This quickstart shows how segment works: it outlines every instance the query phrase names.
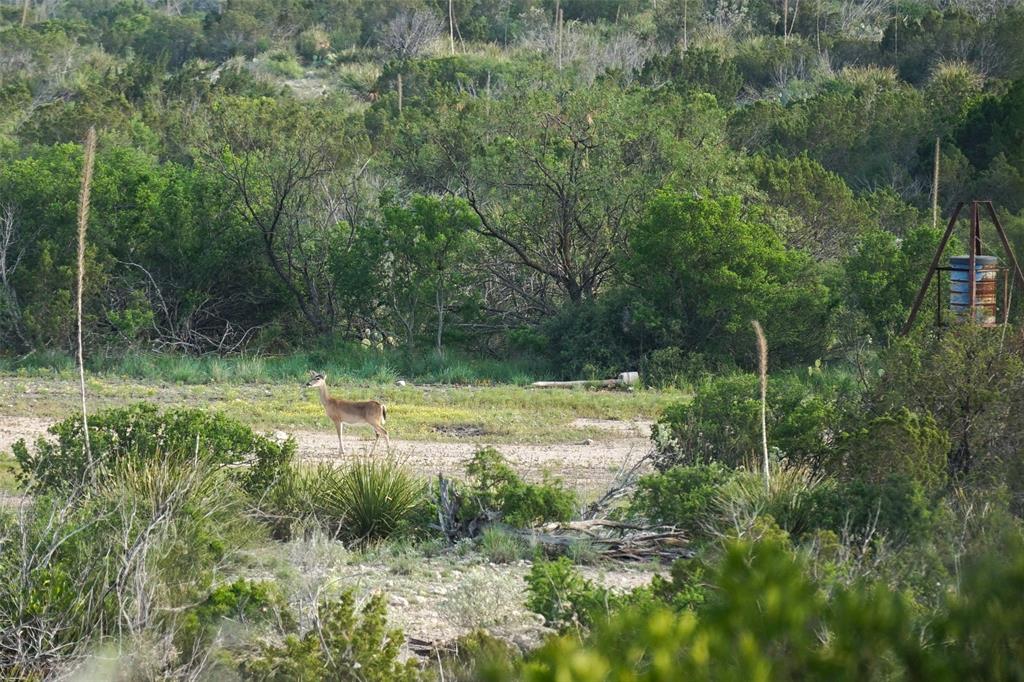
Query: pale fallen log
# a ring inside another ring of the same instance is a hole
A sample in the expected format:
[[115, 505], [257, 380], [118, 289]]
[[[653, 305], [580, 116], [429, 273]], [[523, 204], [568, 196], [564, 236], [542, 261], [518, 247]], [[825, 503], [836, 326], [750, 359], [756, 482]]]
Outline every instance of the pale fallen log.
[[615, 379], [595, 380], [544, 381], [534, 382], [531, 386], [536, 388], [618, 388], [631, 386], [639, 383], [639, 374], [634, 371], [620, 373]]
[[582, 380], [560, 381], [540, 381], [534, 382], [530, 385], [535, 388], [615, 388], [625, 385], [620, 383], [618, 379], [608, 379], [606, 380]]

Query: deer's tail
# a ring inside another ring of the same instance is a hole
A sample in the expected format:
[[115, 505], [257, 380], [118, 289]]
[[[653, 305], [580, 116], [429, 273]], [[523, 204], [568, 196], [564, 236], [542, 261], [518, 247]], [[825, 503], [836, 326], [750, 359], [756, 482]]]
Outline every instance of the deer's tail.
[[387, 416], [387, 412], [386, 407], [383, 403], [381, 406], [382, 410], [382, 423], [386, 423]]

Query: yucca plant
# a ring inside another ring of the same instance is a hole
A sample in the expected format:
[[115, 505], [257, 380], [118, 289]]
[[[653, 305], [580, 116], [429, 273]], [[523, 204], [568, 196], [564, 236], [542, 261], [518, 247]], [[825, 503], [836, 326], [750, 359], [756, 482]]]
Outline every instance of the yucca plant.
[[410, 472], [403, 464], [392, 458], [367, 458], [356, 460], [346, 468], [325, 470], [316, 494], [321, 512], [340, 521], [339, 534], [352, 541], [363, 542], [384, 539], [396, 532], [405, 522], [409, 521], [422, 501], [425, 489], [424, 483]]
[[835, 484], [832, 480], [814, 472], [809, 467], [773, 465], [769, 484], [766, 490], [764, 479], [755, 472], [739, 472], [721, 487], [716, 504], [721, 522], [732, 530], [742, 532], [753, 526], [756, 519], [761, 516], [771, 516], [780, 527], [796, 537], [814, 528], [814, 493], [822, 487]]

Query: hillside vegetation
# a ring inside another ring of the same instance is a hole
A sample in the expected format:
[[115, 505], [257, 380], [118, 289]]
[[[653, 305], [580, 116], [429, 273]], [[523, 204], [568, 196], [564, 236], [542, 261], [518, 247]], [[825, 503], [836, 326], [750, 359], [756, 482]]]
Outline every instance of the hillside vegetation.
[[889, 341], [900, 324], [937, 238], [930, 201], [935, 144], [940, 141], [939, 228], [957, 200], [994, 198], [1015, 243], [1024, 246], [1024, 157], [1020, 139], [1024, 65], [1017, 41], [1024, 19], [1018, 3], [810, 0], [786, 11], [781, 0], [453, 1], [450, 40], [446, 1], [209, 1], [20, 1], [0, 4], [0, 341], [5, 355], [71, 349], [75, 202], [85, 129], [95, 124], [100, 130], [87, 258], [86, 337], [92, 359], [141, 352], [281, 352], [320, 347], [342, 354], [393, 353], [404, 370], [432, 351], [471, 357], [517, 358], [526, 375], [600, 376], [645, 365], [663, 379], [753, 363], [748, 320], [763, 320], [775, 363], [810, 363]]

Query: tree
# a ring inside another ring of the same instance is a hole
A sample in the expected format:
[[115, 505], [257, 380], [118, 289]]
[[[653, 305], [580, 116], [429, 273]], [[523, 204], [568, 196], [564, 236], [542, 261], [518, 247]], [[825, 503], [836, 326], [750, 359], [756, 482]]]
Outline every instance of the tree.
[[14, 276], [25, 252], [24, 238], [21, 234], [15, 209], [12, 204], [2, 204], [0, 208], [0, 338], [6, 343], [24, 346], [26, 342], [21, 322], [21, 313], [14, 285]]
[[665, 190], [654, 197], [632, 237], [633, 254], [626, 263], [627, 278], [636, 286], [660, 321], [663, 337], [682, 347], [736, 359], [752, 357], [749, 330], [750, 319], [763, 319], [767, 336], [772, 339], [772, 355], [784, 361], [818, 358], [830, 341], [831, 298], [812, 261], [803, 253], [786, 249], [777, 235], [759, 218], [757, 210], [745, 211], [738, 197], [694, 198]]
[[333, 252], [350, 246], [352, 231], [343, 220], [343, 206], [360, 200], [351, 191], [366, 165], [365, 139], [358, 124], [337, 114], [334, 108], [284, 99], [225, 97], [212, 103], [210, 116], [197, 133], [197, 152], [200, 162], [226, 180], [234, 190], [234, 207], [241, 219], [259, 236], [267, 262], [295, 301], [305, 319], [318, 334], [333, 330], [338, 318], [337, 294], [330, 279]]
[[847, 252], [855, 238], [870, 225], [868, 203], [857, 199], [842, 178], [824, 168], [804, 153], [794, 159], [755, 157], [753, 168], [761, 189], [766, 192], [773, 203], [784, 207], [799, 220], [799, 228], [784, 235], [789, 246], [805, 250], [819, 260], [833, 259]]
[[872, 411], [882, 413], [906, 408], [921, 414], [931, 414], [939, 426], [948, 433], [951, 443], [947, 464], [950, 477], [1006, 484], [1015, 495], [1024, 487], [1024, 476], [1019, 455], [1024, 449], [1024, 350], [1019, 339], [1003, 338], [999, 331], [970, 324], [958, 324], [939, 333], [929, 330], [918, 336], [901, 339], [883, 358], [883, 373], [876, 385]]
[[392, 313], [404, 328], [409, 350], [414, 349], [425, 311], [432, 309], [435, 321], [435, 342], [438, 353], [442, 353], [446, 316], [453, 306], [453, 300], [467, 293], [460, 290], [468, 280], [472, 230], [478, 223], [476, 216], [463, 200], [450, 197], [415, 195], [406, 204], [392, 203], [385, 205], [383, 211], [385, 242], [390, 255], [387, 279]]
[[[440, 111], [440, 120], [405, 128], [402, 147], [417, 150], [417, 157], [399, 156], [416, 180], [435, 190], [463, 196], [480, 220], [476, 231], [500, 245], [526, 272], [522, 279], [541, 275], [574, 304], [593, 298], [615, 269], [631, 225], [652, 192], [675, 176], [688, 186], [714, 182], [722, 176], [717, 147], [717, 122], [703, 119], [704, 110], [696, 109], [686, 128], [706, 155], [701, 164], [695, 156], [683, 159], [680, 127], [685, 113], [676, 106], [651, 103], [641, 94], [625, 93], [616, 87], [597, 87], [566, 92], [526, 85], [511, 89], [502, 100], [464, 99]], [[547, 293], [542, 305], [549, 312], [557, 306]], [[505, 282], [528, 295], [527, 287]], [[426, 144], [415, 144], [417, 134]]]
[[956, 132], [956, 143], [976, 168], [987, 169], [1001, 154], [1005, 158], [1001, 161], [1024, 173], [1024, 78], [1013, 83], [1005, 95], [982, 99], [968, 115], [964, 125]]
[[866, 316], [872, 334], [879, 343], [886, 344], [893, 338], [907, 319], [909, 308], [941, 235], [929, 226], [912, 230], [902, 241], [891, 233], [877, 229], [866, 232], [859, 240], [851, 255], [844, 261], [845, 289], [849, 304]]

